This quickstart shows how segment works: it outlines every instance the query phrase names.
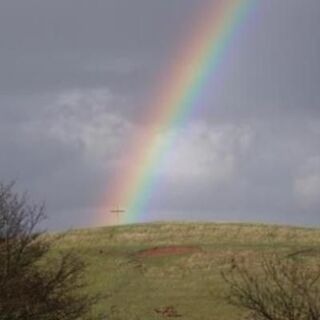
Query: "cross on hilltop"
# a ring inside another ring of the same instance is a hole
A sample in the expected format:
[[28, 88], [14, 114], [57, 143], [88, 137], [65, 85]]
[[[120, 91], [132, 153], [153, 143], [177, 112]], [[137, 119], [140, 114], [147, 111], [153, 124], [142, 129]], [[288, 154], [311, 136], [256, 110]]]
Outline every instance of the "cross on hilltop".
[[120, 215], [123, 213], [125, 213], [125, 210], [118, 208], [114, 209], [113, 209], [110, 211], [111, 213], [116, 215], [117, 219], [117, 224], [120, 224]]

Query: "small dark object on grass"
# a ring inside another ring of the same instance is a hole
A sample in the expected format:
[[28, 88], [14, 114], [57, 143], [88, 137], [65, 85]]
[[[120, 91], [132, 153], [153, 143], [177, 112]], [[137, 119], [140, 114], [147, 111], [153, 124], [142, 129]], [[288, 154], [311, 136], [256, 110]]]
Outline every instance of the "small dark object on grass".
[[181, 317], [182, 315], [177, 312], [173, 306], [169, 306], [159, 309], [154, 309], [155, 312], [163, 316], [164, 317], [169, 317], [167, 318], [174, 317]]

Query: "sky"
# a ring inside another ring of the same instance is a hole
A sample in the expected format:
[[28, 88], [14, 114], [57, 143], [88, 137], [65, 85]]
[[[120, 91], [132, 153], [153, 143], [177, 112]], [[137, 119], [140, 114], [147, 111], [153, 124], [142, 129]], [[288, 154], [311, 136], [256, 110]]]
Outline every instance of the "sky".
[[[152, 107], [152, 95], [177, 51], [177, 46], [192, 33], [192, 21], [212, 0], [0, 0], [0, 180], [5, 183], [15, 179], [17, 190], [27, 190], [33, 200], [46, 203], [49, 228], [58, 229], [99, 225], [102, 200], [112, 188], [113, 177], [122, 171], [123, 161], [130, 146], [131, 137], [138, 132], [147, 134], [150, 124], [143, 120]], [[160, 171], [161, 187], [153, 189], [146, 221], [175, 220], [238, 221], [312, 225], [320, 225], [320, 27], [320, 0], [257, 0], [257, 7], [245, 20], [229, 45], [223, 63], [214, 82], [208, 82], [202, 92], [200, 107], [185, 125], [177, 137], [173, 150], [166, 155], [165, 164]], [[171, 132], [160, 132], [164, 140]]]

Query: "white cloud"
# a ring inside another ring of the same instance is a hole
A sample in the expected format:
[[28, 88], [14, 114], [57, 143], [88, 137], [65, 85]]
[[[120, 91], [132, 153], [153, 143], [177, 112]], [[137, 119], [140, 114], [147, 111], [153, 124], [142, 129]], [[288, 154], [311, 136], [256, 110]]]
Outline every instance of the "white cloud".
[[307, 207], [316, 205], [320, 205], [320, 156], [312, 157], [312, 158], [308, 159], [304, 166], [301, 168], [299, 173], [295, 179], [294, 184], [294, 189], [298, 197], [299, 202], [302, 206]]
[[[180, 131], [166, 159], [161, 173], [167, 178], [174, 182], [193, 182], [201, 180], [213, 183], [225, 182], [231, 179], [235, 174], [239, 155], [247, 150], [250, 146], [252, 138], [252, 132], [249, 128], [245, 127], [229, 125], [219, 126], [212, 126], [205, 122], [192, 123], [186, 128]], [[171, 139], [169, 132], [162, 135], [163, 140]]]
[[[50, 110], [49, 129], [50, 134], [66, 143], [78, 146], [92, 165], [112, 168], [126, 166], [126, 145], [130, 150], [130, 145], [134, 136], [143, 137], [150, 135], [150, 125], [137, 125], [126, 119], [118, 112], [117, 108], [123, 101], [115, 96], [107, 89], [97, 89], [95, 90], [75, 90], [59, 95]], [[248, 127], [236, 125], [211, 125], [204, 121], [190, 123], [184, 128], [179, 130], [177, 136], [173, 130], [158, 133], [157, 140], [164, 144], [172, 142], [172, 147], [165, 153], [164, 161], [160, 163], [160, 174], [167, 180], [175, 184], [188, 184], [201, 181], [215, 184], [229, 181], [235, 174], [239, 157], [250, 148], [253, 136], [252, 130]]]
[[123, 102], [120, 98], [113, 96], [111, 92], [107, 89], [96, 89], [94, 90], [75, 90], [62, 94], [57, 97], [56, 101], [50, 108], [48, 123], [48, 132], [54, 137], [59, 139], [64, 143], [75, 145], [82, 149], [85, 156], [91, 160], [99, 161], [104, 166], [107, 164], [112, 165], [116, 160], [117, 155], [121, 152], [121, 147], [124, 141], [128, 139], [134, 126], [127, 120], [119, 114], [118, 109]]

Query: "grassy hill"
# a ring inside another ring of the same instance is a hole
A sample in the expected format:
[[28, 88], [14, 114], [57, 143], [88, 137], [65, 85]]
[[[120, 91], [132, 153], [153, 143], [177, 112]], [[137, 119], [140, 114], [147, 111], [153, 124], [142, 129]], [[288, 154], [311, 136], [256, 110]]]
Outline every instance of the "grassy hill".
[[204, 320], [209, 319], [229, 320], [241, 318], [241, 311], [227, 305], [222, 297], [225, 291], [225, 285], [221, 278], [220, 273], [234, 255], [242, 256], [253, 260], [260, 254], [274, 251], [288, 253], [301, 251], [301, 255], [311, 255], [317, 260], [320, 247], [320, 229], [262, 225], [216, 223], [155, 223], [126, 226], [105, 227], [93, 229], [77, 230], [68, 232], [59, 245], [59, 250], [74, 249], [81, 255], [88, 264], [88, 279], [90, 292], [100, 293], [109, 295], [96, 307], [107, 315], [106, 319], [117, 320], [136, 320], [169, 319], [173, 315], [181, 315], [180, 319]]

